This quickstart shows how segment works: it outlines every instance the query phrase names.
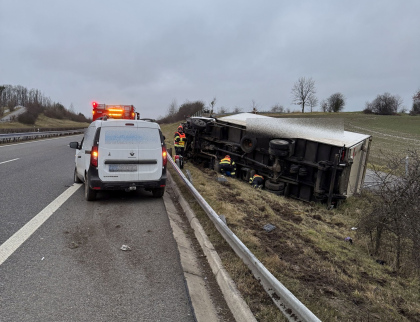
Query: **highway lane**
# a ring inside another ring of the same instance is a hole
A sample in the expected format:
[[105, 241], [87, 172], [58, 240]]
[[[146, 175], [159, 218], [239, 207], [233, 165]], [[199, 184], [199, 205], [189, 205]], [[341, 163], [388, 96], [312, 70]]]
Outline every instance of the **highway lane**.
[[[102, 192], [97, 202], [85, 202], [82, 186], [19, 248], [0, 266], [0, 303], [1, 321], [194, 321], [194, 316], [185, 284], [178, 253], [162, 199], [151, 198], [151, 193], [143, 191], [129, 192]], [[0, 172], [2, 176], [0, 214], [1, 244], [58, 196], [73, 184], [74, 151], [67, 146], [68, 142], [80, 140], [80, 136], [46, 141], [40, 141], [0, 148]], [[132, 251], [123, 251], [119, 248], [125, 243]]]
[[17, 144], [0, 146], [0, 175], [1, 179], [0, 190], [0, 212], [1, 218], [0, 243], [4, 242], [34, 216], [70, 186], [73, 182], [74, 158], [74, 151], [67, 146], [70, 141], [81, 140], [82, 135], [56, 138], [38, 141], [33, 141]]

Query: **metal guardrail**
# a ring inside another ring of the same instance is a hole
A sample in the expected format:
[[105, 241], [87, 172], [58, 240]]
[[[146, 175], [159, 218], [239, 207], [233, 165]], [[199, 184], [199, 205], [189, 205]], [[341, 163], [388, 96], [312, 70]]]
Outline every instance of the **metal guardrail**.
[[80, 134], [84, 133], [85, 129], [81, 129], [79, 130], [56, 131], [40, 132], [32, 132], [18, 133], [0, 134], [0, 144], [5, 143], [14, 143], [28, 140], [32, 140], [36, 139], [63, 136], [78, 134]]
[[305, 306], [281, 283], [276, 279], [227, 226], [217, 214], [198, 192], [182, 172], [176, 165], [172, 158], [168, 157], [169, 161], [180, 177], [184, 182], [202, 208], [207, 214], [214, 224], [216, 228], [222, 236], [229, 244], [238, 256], [239, 256], [252, 272], [254, 276], [262, 285], [275, 304], [290, 321], [302, 321], [306, 322], [321, 321]]

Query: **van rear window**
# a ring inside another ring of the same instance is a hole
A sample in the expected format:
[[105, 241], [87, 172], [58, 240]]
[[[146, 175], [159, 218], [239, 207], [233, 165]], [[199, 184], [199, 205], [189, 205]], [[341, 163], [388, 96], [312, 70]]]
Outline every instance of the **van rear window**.
[[111, 145], [134, 144], [139, 145], [139, 148], [144, 148], [146, 149], [151, 148], [155, 148], [161, 145], [159, 133], [157, 129], [143, 128], [129, 128], [119, 129], [103, 128], [104, 132], [104, 143], [107, 145]]

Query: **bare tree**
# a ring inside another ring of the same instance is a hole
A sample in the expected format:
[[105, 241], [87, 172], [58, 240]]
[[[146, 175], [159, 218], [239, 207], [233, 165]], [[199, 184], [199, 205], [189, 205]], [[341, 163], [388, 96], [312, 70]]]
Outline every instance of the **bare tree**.
[[328, 104], [327, 99], [326, 101], [325, 99], [321, 101], [320, 106], [322, 112], [328, 112]]
[[216, 105], [216, 97], [214, 97], [210, 104], [211, 106], [211, 114], [213, 114], [214, 108], [215, 103]]
[[228, 113], [228, 109], [226, 107], [222, 106], [218, 109], [218, 113], [220, 114], [224, 114]]
[[[420, 255], [418, 251], [420, 248], [420, 242], [419, 238], [420, 234], [420, 198], [418, 197], [420, 193], [420, 156], [418, 151], [412, 150], [408, 150], [406, 156], [402, 157], [397, 155], [387, 156], [389, 172], [385, 173], [375, 170], [376, 181], [380, 184], [370, 192], [367, 196], [370, 202], [371, 210], [361, 218], [360, 225], [361, 231], [370, 234], [373, 245], [374, 254], [388, 254], [390, 253], [394, 255], [394, 265], [397, 272], [401, 267], [404, 260], [407, 266], [411, 266], [419, 275], [420, 271]], [[388, 246], [388, 250], [382, 250], [384, 246]]]
[[316, 92], [315, 85], [315, 83], [312, 78], [308, 78], [302, 77], [298, 79], [298, 80], [294, 85], [292, 89], [293, 101], [294, 104], [303, 106], [302, 107], [302, 113], [304, 113], [304, 109], [306, 104], [308, 104], [311, 97], [312, 95], [313, 97]]
[[313, 111], [313, 107], [315, 107], [318, 103], [318, 99], [313, 95], [311, 95], [308, 100], [308, 103], [311, 108], [311, 114]]
[[278, 104], [276, 104], [271, 108], [271, 112], [278, 113], [284, 113], [285, 111], [284, 107], [281, 105], [277, 103]]
[[410, 115], [416, 115], [420, 114], [420, 89], [418, 89], [416, 93], [413, 96], [413, 103], [412, 108], [410, 112]]
[[233, 113], [241, 113], [242, 111], [242, 109], [241, 108], [236, 106], [233, 111]]
[[252, 113], [256, 114], [258, 111], [258, 104], [254, 101], [256, 100], [252, 100], [252, 104], [251, 109], [252, 107]]

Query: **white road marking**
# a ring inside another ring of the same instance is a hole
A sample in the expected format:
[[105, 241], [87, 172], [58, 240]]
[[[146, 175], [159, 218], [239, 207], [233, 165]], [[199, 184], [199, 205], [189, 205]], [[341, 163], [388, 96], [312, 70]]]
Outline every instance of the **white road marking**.
[[0, 162], [0, 164], [2, 164], [14, 161], [19, 160], [19, 158], [15, 158], [17, 159], [7, 160], [9, 161]]
[[0, 246], [0, 266], [10, 256], [32, 235], [46, 220], [50, 218], [53, 213], [68, 199], [79, 189], [82, 184], [74, 184], [70, 187], [59, 196], [34, 217], [12, 236]]

